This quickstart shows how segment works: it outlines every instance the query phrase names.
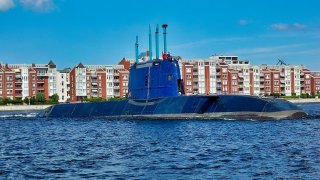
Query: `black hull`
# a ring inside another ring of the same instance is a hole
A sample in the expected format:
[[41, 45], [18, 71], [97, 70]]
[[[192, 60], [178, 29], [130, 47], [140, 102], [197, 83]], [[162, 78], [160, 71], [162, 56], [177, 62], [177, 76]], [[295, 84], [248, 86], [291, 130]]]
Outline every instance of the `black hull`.
[[66, 117], [70, 118], [77, 117], [102, 117], [106, 118], [143, 119], [222, 119], [250, 119], [257, 120], [280, 119], [300, 118], [306, 115], [302, 110], [293, 104], [285, 100], [268, 98], [262, 98], [251, 96], [223, 95], [217, 96], [184, 96], [160, 98], [146, 101], [147, 100], [125, 100], [90, 103], [76, 103], [55, 105], [46, 110], [43, 116], [48, 117]]

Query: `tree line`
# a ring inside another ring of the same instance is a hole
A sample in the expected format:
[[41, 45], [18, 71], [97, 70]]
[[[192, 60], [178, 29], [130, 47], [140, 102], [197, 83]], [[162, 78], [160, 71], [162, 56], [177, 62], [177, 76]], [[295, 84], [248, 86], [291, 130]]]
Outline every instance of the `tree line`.
[[6, 105], [10, 104], [17, 105], [28, 104], [32, 105], [43, 104], [54, 104], [58, 103], [59, 98], [58, 94], [55, 94], [49, 97], [49, 99], [46, 99], [44, 93], [39, 93], [35, 96], [29, 97], [30, 98], [26, 97], [24, 99], [20, 98], [15, 98], [13, 99], [5, 97], [6, 98], [0, 97], [0, 105]]

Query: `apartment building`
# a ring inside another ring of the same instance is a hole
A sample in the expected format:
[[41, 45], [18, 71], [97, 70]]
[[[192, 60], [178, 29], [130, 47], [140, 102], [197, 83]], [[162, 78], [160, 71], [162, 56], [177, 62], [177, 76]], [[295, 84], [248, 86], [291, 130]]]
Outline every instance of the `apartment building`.
[[53, 94], [57, 93], [56, 86], [56, 75], [57, 77], [56, 69], [56, 65], [50, 60], [48, 64], [10, 64], [0, 65], [0, 97], [7, 97], [13, 99], [23, 99], [27, 97], [35, 96], [39, 93], [43, 93], [47, 99]]
[[320, 73], [310, 71], [303, 66], [289, 65], [251, 65], [248, 60], [241, 60], [236, 56], [222, 56], [214, 55], [207, 59], [182, 59], [181, 61], [182, 75], [185, 91], [187, 95], [194, 94], [232, 94], [257, 95], [262, 95], [279, 94], [288, 96], [293, 95], [299, 95], [302, 93], [314, 94], [319, 91], [320, 81], [319, 82]]
[[[123, 64], [115, 65], [84, 65], [80, 63], [72, 69], [69, 74], [70, 76], [70, 101], [80, 101], [85, 98], [103, 98], [103, 99], [115, 97], [124, 97], [128, 92], [128, 87], [129, 71], [125, 69]], [[131, 67], [129, 65], [127, 68]]]
[[[197, 94], [227, 94], [260, 95], [280, 94], [288, 96], [293, 95], [300, 95], [301, 93], [316, 94], [320, 92], [320, 72], [314, 72], [301, 65], [251, 65], [248, 60], [240, 60], [238, 56], [222, 56], [214, 55], [207, 59], [179, 59], [180, 70], [186, 95]], [[47, 99], [54, 94], [57, 93], [59, 97], [59, 102], [74, 101], [80, 101], [84, 98], [101, 98], [124, 97], [128, 94], [129, 74], [130, 66], [136, 62], [132, 59], [127, 59], [123, 58], [117, 65], [84, 65], [80, 62], [76, 67], [57, 70], [55, 65], [52, 60], [45, 64], [0, 64], [0, 97], [16, 98], [20, 99], [35, 96], [39, 93], [43, 93]]]
[[69, 74], [71, 70], [70, 68], [65, 68], [65, 69], [57, 71], [57, 93], [59, 97], [59, 102], [65, 102], [69, 100], [70, 98], [70, 74]]

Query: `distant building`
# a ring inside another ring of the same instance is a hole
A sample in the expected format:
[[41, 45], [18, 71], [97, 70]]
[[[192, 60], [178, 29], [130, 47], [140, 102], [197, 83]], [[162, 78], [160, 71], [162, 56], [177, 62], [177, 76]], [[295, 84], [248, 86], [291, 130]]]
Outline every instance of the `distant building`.
[[47, 64], [10, 64], [0, 65], [0, 97], [7, 97], [13, 99], [23, 99], [27, 97], [35, 96], [39, 93], [44, 93], [46, 100], [53, 94], [57, 93], [56, 86], [56, 65], [51, 61]]
[[[320, 72], [311, 71], [301, 65], [300, 66], [283, 64], [277, 65], [251, 65], [248, 60], [241, 60], [236, 56], [222, 56], [214, 55], [207, 59], [184, 59], [179, 57], [179, 62], [181, 74], [186, 95], [197, 94], [222, 94], [267, 95], [276, 94], [290, 96], [290, 95], [311, 94], [317, 94], [320, 90]], [[117, 65], [84, 65], [80, 62], [76, 67], [58, 70], [52, 60], [45, 64], [0, 64], [0, 97], [7, 97], [13, 99], [23, 99], [27, 97], [35, 96], [39, 93], [43, 93], [47, 99], [54, 94], [58, 94], [59, 98], [59, 102], [76, 101], [80, 101], [86, 98], [102, 98], [106, 99], [114, 97], [124, 97], [128, 95], [129, 75], [130, 68], [136, 60], [123, 58]], [[148, 61], [148, 52], [143, 58]]]
[[182, 69], [182, 77], [184, 80], [184, 87], [187, 94], [233, 94], [256, 95], [267, 95], [276, 94], [289, 96], [292, 95], [299, 95], [302, 93], [315, 94], [319, 92], [320, 86], [320, 73], [310, 71], [303, 66], [287, 65], [251, 65], [249, 61], [245, 60], [239, 60], [237, 56], [220, 56], [216, 55], [206, 59], [182, 59], [181, 65]]
[[57, 93], [59, 97], [59, 102], [65, 102], [70, 100], [70, 73], [71, 69], [69, 68], [65, 68], [65, 69], [57, 71]]

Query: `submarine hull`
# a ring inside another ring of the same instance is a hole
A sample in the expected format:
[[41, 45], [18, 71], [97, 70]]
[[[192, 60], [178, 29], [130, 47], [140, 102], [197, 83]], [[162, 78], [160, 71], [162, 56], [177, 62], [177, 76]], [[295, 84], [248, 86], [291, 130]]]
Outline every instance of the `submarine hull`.
[[101, 102], [85, 103], [57, 104], [49, 108], [44, 112], [43, 116], [48, 117], [100, 117], [116, 119], [117, 118], [128, 119], [132, 118], [139, 119], [251, 119], [255, 120], [284, 119], [300, 118], [306, 115], [299, 107], [285, 100], [268, 98], [261, 98], [252, 96], [230, 95], [220, 95], [204, 96], [196, 95], [194, 96], [185, 96], [169, 97], [145, 100], [125, 100]]

